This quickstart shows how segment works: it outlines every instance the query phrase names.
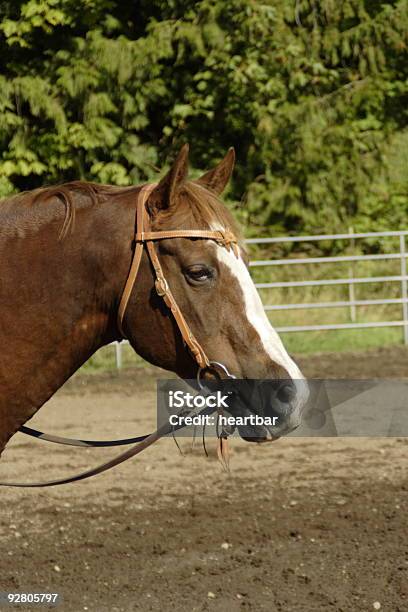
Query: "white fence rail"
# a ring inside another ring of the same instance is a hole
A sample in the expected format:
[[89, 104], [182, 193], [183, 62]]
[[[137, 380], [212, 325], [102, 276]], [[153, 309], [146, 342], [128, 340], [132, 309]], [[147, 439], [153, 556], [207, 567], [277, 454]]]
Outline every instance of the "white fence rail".
[[390, 237], [399, 239], [398, 244], [398, 252], [362, 255], [348, 255], [321, 257], [276, 259], [272, 260], [259, 260], [251, 262], [250, 267], [332, 263], [349, 262], [395, 260], [400, 260], [400, 275], [348, 278], [257, 283], [257, 289], [288, 288], [339, 285], [349, 285], [349, 296], [353, 296], [354, 292], [350, 289], [356, 285], [368, 283], [400, 283], [401, 297], [370, 300], [356, 300], [351, 297], [347, 300], [328, 302], [298, 303], [265, 305], [265, 311], [271, 311], [299, 309], [304, 310], [322, 308], [348, 307], [352, 309], [359, 306], [401, 304], [401, 319], [390, 321], [359, 322], [312, 325], [301, 325], [277, 327], [277, 332], [301, 332], [327, 330], [358, 329], [382, 327], [402, 327], [404, 332], [404, 342], [408, 345], [408, 288], [406, 240], [408, 231], [390, 231], [382, 232], [353, 233], [328, 235], [263, 238], [248, 239], [247, 244], [258, 245], [323, 241], [336, 240], [353, 241], [365, 238], [383, 238]]
[[[326, 302], [275, 304], [268, 304], [264, 306], [266, 311], [301, 310], [307, 310], [323, 308], [350, 308], [352, 322], [314, 325], [297, 325], [276, 327], [277, 332], [299, 332], [375, 328], [394, 327], [402, 327], [404, 335], [404, 342], [408, 345], [408, 285], [406, 240], [408, 235], [408, 231], [399, 231], [353, 233], [353, 232], [329, 235], [256, 238], [246, 240], [247, 245], [261, 245], [289, 243], [311, 243], [321, 241], [350, 241], [354, 245], [356, 240], [367, 238], [398, 238], [398, 251], [391, 253], [381, 253], [361, 255], [346, 255], [322, 257], [310, 257], [279, 259], [255, 260], [250, 263], [250, 268], [265, 267], [273, 267], [311, 264], [340, 263], [348, 262], [396, 260], [400, 262], [399, 274], [384, 276], [355, 277], [353, 271], [353, 276], [347, 278], [319, 279], [295, 281], [264, 282], [256, 283], [257, 289], [292, 288], [345, 285], [349, 286], [349, 299]], [[357, 307], [373, 305], [401, 305], [401, 319], [390, 321], [354, 322]], [[354, 286], [368, 283], [373, 284], [398, 283], [400, 287], [400, 297], [392, 298], [359, 300], [354, 298]], [[116, 364], [119, 369], [122, 365], [122, 348], [119, 343], [115, 343]]]

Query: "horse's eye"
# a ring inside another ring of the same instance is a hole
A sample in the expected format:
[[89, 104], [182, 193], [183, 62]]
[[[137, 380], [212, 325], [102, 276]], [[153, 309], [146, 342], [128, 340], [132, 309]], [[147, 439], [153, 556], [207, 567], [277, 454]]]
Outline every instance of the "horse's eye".
[[185, 270], [185, 274], [188, 279], [189, 280], [195, 283], [201, 283], [205, 282], [214, 278], [214, 271], [206, 265], [200, 264], [196, 264], [191, 266], [190, 266]]

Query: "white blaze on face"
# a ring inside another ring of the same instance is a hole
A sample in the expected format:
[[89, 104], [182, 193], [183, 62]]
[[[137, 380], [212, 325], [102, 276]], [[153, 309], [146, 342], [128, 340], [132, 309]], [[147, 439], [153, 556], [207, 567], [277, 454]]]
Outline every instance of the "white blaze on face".
[[[228, 250], [223, 247], [217, 246], [217, 257], [220, 262], [227, 266], [233, 277], [237, 279], [243, 294], [245, 314], [250, 325], [256, 330], [265, 351], [272, 361], [283, 367], [294, 381], [305, 380], [298, 367], [290, 357], [286, 351], [280, 338], [271, 325], [263, 307], [260, 297], [257, 291], [248, 269], [241, 257], [236, 257], [232, 250]], [[300, 387], [305, 387], [305, 384], [297, 384], [299, 395], [303, 396], [304, 392]]]

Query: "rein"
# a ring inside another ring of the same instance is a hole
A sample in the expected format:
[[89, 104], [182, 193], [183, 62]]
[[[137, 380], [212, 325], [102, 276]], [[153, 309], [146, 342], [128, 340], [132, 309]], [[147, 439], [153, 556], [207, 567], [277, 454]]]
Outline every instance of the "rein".
[[[198, 386], [202, 388], [201, 378], [205, 371], [212, 370], [221, 378], [234, 378], [223, 364], [209, 360], [204, 350], [194, 335], [179, 308], [163, 272], [155, 246], [155, 242], [162, 239], [183, 238], [212, 240], [228, 249], [232, 248], [238, 258], [237, 239], [230, 230], [175, 230], [151, 231], [150, 220], [146, 208], [146, 204], [149, 196], [157, 184], [148, 184], [142, 187], [137, 200], [135, 247], [129, 272], [118, 308], [117, 325], [122, 338], [126, 338], [123, 327], [125, 314], [137, 277], [145, 245], [155, 273], [155, 289], [172, 313], [184, 341], [198, 364], [197, 378]], [[147, 435], [120, 440], [105, 441], [79, 440], [52, 435], [23, 426], [18, 430], [27, 435], [59, 444], [86, 447], [103, 447], [135, 444], [129, 449], [121, 453], [112, 459], [86, 471], [65, 478], [47, 481], [27, 483], [13, 482], [0, 482], [0, 486], [36, 488], [53, 486], [77, 482], [106, 471], [135, 456], [150, 446], [160, 438], [174, 431], [174, 427], [166, 425]], [[227, 465], [228, 453], [227, 434], [223, 431], [219, 438], [219, 458]]]

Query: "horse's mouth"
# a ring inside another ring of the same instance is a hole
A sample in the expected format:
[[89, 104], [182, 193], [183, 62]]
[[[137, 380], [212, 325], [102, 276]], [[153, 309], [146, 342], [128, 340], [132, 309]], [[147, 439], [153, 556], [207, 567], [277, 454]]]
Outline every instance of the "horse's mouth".
[[[228, 413], [236, 418], [232, 430], [237, 430], [243, 441], [260, 443], [273, 442], [295, 430], [301, 424], [301, 410], [290, 402], [285, 402], [271, 392], [268, 386], [256, 384], [254, 388], [248, 385], [239, 387], [238, 392], [232, 396], [232, 402], [229, 406]], [[226, 431], [227, 435], [233, 433]]]
[[237, 426], [238, 431], [240, 436], [244, 441], [251, 442], [255, 442], [261, 444], [269, 442], [274, 442], [290, 433], [299, 427], [300, 423], [293, 426], [287, 428], [278, 432], [274, 432], [270, 427], [264, 426]]
[[281, 436], [273, 433], [265, 426], [250, 427], [244, 426], [237, 426], [238, 431], [240, 436], [244, 441], [249, 442], [264, 443], [277, 441]]
[[252, 437], [241, 436], [242, 439], [247, 442], [261, 444], [269, 443], [277, 441], [281, 437], [279, 436], [270, 437], [266, 436]]

